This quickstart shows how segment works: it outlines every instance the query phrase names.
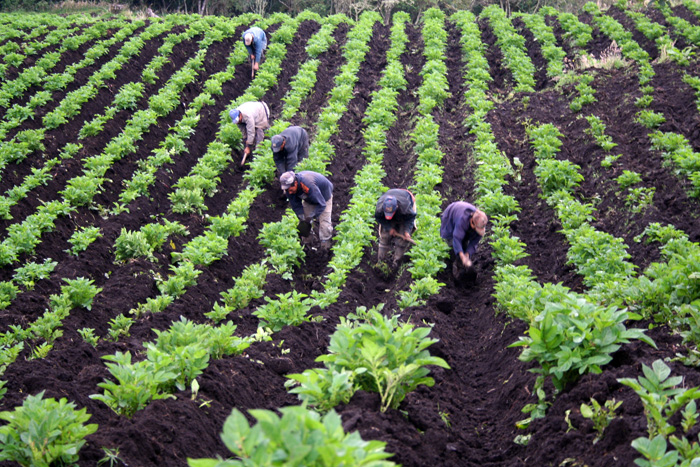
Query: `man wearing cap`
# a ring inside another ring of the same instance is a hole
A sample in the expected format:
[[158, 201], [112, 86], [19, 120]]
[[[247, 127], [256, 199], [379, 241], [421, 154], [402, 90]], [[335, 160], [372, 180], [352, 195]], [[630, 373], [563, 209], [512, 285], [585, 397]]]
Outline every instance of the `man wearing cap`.
[[393, 265], [397, 266], [412, 241], [411, 234], [415, 228], [416, 210], [415, 197], [406, 189], [389, 189], [377, 201], [375, 212], [375, 218], [379, 225], [379, 236], [378, 261], [384, 261], [394, 239], [395, 248], [394, 252]]
[[267, 44], [267, 39], [264, 31], [258, 27], [252, 27], [243, 33], [243, 37], [244, 43], [250, 57], [254, 64], [253, 67], [256, 72], [259, 68], [259, 64], [261, 60], [263, 52], [266, 48]]
[[446, 208], [441, 218], [440, 236], [452, 247], [455, 258], [453, 264], [453, 276], [457, 279], [460, 275], [460, 267], [468, 268], [472, 267], [472, 260], [476, 252], [478, 243], [484, 235], [488, 219], [485, 213], [479, 210], [470, 203], [459, 201], [451, 204]]
[[330, 247], [330, 241], [332, 234], [332, 226], [331, 222], [333, 185], [324, 175], [311, 171], [303, 171], [298, 173], [287, 171], [280, 176], [281, 187], [287, 194], [288, 199], [293, 210], [301, 221], [309, 223], [318, 221], [319, 238], [321, 242], [321, 249], [327, 251]]
[[273, 153], [273, 159], [279, 174], [294, 170], [298, 162], [308, 156], [309, 139], [306, 130], [298, 126], [290, 126], [279, 134], [271, 137], [271, 146]]
[[270, 127], [269, 120], [269, 109], [266, 103], [262, 102], [247, 102], [242, 104], [235, 109], [230, 111], [229, 114], [234, 124], [238, 124], [245, 136], [245, 145], [243, 161], [248, 156], [258, 143], [264, 139], [264, 131]]

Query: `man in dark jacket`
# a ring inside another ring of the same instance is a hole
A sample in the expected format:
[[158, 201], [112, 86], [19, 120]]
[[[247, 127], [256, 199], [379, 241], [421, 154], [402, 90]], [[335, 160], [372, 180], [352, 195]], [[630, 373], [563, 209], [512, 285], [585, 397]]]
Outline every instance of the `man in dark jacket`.
[[470, 203], [459, 201], [451, 204], [446, 208], [441, 218], [440, 236], [452, 247], [454, 255], [453, 270], [453, 277], [460, 278], [460, 268], [470, 268], [479, 242], [484, 235], [488, 219], [485, 213], [479, 210]]
[[279, 134], [271, 137], [271, 146], [273, 153], [273, 159], [279, 174], [280, 175], [289, 171], [293, 171], [299, 161], [308, 156], [309, 140], [306, 130], [298, 126], [290, 126]]
[[319, 238], [321, 242], [321, 249], [327, 251], [330, 247], [330, 241], [332, 234], [332, 226], [331, 222], [333, 185], [324, 175], [311, 171], [304, 171], [297, 173], [289, 170], [280, 176], [281, 187], [287, 194], [288, 199], [293, 210], [301, 222], [310, 223], [314, 221], [318, 221]]
[[375, 218], [379, 225], [379, 236], [378, 261], [384, 261], [393, 241], [394, 241], [394, 252], [393, 265], [397, 266], [412, 241], [411, 234], [415, 228], [416, 210], [415, 197], [406, 189], [390, 189], [378, 199], [375, 211]]

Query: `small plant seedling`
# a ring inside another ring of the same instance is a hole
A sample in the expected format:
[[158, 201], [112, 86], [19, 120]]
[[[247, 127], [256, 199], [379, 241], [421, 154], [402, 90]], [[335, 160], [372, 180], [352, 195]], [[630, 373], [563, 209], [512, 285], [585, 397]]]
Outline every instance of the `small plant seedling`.
[[598, 434], [594, 441], [594, 444], [601, 439], [605, 429], [615, 417], [615, 411], [622, 403], [622, 401], [617, 401], [614, 399], [608, 400], [602, 405], [593, 398], [590, 398], [591, 406], [583, 403], [580, 408], [582, 417], [593, 420], [594, 428]]

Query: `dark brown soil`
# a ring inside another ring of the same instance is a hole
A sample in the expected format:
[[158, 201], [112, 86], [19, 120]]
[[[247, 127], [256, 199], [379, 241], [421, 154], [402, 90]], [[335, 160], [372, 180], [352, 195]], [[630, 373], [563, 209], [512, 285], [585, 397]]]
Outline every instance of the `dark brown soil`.
[[[50, 294], [59, 293], [64, 278], [89, 277], [102, 289], [90, 310], [76, 308], [63, 323], [63, 335], [45, 359], [30, 359], [30, 344], [5, 372], [7, 393], [0, 401], [0, 410], [13, 410], [27, 395], [46, 390], [46, 397], [65, 398], [86, 409], [99, 427], [80, 452], [80, 466], [95, 466], [105, 455], [103, 448], [118, 449], [122, 466], [183, 467], [188, 458], [230, 456], [219, 435], [230, 410], [275, 409], [300, 402], [285, 390], [285, 375], [316, 367], [341, 316], [383, 302], [385, 313], [395, 313], [417, 325], [434, 324], [431, 336], [439, 340], [428, 351], [446, 360], [452, 369], [433, 368], [434, 387], [422, 386], [407, 396], [398, 409], [380, 413], [378, 395], [359, 391], [348, 404], [337, 407], [345, 429], [386, 443], [394, 461], [407, 466], [547, 466], [551, 465], [632, 466], [637, 455], [630, 442], [646, 433], [646, 421], [640, 399], [617, 379], [641, 375], [642, 365], [685, 351], [680, 338], [663, 325], [647, 330], [659, 349], [637, 342], [622, 347], [600, 375], [584, 375], [554, 398], [546, 416], [524, 431], [515, 427], [524, 406], [534, 402], [532, 365], [519, 361], [519, 349], [508, 347], [526, 332], [526, 325], [499, 311], [494, 298], [494, 266], [488, 241], [482, 242], [475, 265], [479, 277], [471, 284], [456, 283], [446, 270], [437, 276], [446, 285], [423, 306], [398, 311], [396, 293], [410, 286], [410, 274], [403, 267], [387, 275], [375, 267], [376, 245], [366, 250], [360, 265], [350, 275], [337, 303], [311, 313], [324, 319], [280, 330], [271, 342], [253, 344], [243, 355], [213, 361], [198, 379], [200, 390], [195, 401], [189, 391], [177, 392], [174, 399], [155, 401], [128, 420], [88, 396], [102, 392], [97, 385], [110, 375], [101, 357], [120, 351], [142, 355], [143, 345], [182, 316], [199, 323], [247, 265], [259, 262], [265, 255], [257, 236], [264, 224], [280, 220], [285, 206], [275, 182], [253, 204], [245, 232], [229, 241], [228, 255], [203, 270], [196, 285], [164, 311], [135, 321], [129, 336], [115, 343], [103, 338], [94, 349], [76, 331], [87, 326], [106, 337], [112, 319], [158, 293], [154, 276], [169, 272], [171, 246], [156, 254], [156, 261], [136, 260], [123, 264], [114, 262], [114, 242], [123, 227], [132, 230], [161, 217], [184, 224], [191, 234], [171, 239], [176, 250], [208, 227], [204, 216], [172, 214], [168, 196], [177, 180], [188, 173], [216, 135], [220, 113], [248, 87], [251, 78], [245, 63], [205, 112], [187, 145], [188, 150], [160, 171], [148, 199], [139, 199], [118, 217], [87, 207], [57, 221], [55, 232], [43, 236], [35, 254], [0, 270], [0, 280], [10, 280], [18, 264], [50, 258], [59, 263], [51, 277], [22, 293], [0, 315], [0, 331], [35, 321], [48, 307]], [[640, 272], [659, 257], [658, 246], [633, 241], [650, 222], [670, 223], [687, 233], [693, 242], [700, 241], [699, 202], [687, 195], [688, 181], [677, 177], [658, 152], [650, 149], [649, 130], [634, 122], [636, 98], [641, 95], [635, 68], [593, 71], [597, 102], [577, 114], [568, 109], [573, 87], [557, 89], [545, 73], [546, 63], [530, 32], [523, 30], [530, 56], [537, 68], [537, 91], [524, 106], [521, 95], [509, 96], [513, 82], [488, 23], [479, 23], [493, 78], [490, 92], [497, 105], [488, 115], [499, 148], [512, 160], [523, 162], [522, 178], [506, 187], [522, 207], [512, 233], [527, 245], [528, 257], [522, 260], [541, 282], [554, 282], [584, 292], [583, 280], [567, 262], [568, 245], [553, 210], [545, 204], [533, 173], [535, 163], [524, 125], [553, 122], [565, 136], [561, 156], [581, 166], [580, 198], [597, 202], [595, 227], [624, 239]], [[334, 186], [333, 224], [350, 203], [355, 175], [364, 163], [363, 117], [385, 67], [390, 33], [389, 26], [377, 24], [352, 99], [333, 139], [336, 154], [328, 167]], [[446, 203], [474, 198], [473, 138], [462, 124], [469, 110], [464, 103], [463, 59], [456, 25], [449, 20], [446, 59], [451, 97], [434, 112], [444, 159], [444, 180], [438, 187]], [[407, 25], [408, 47], [401, 59], [410, 86], [398, 96], [399, 118], [387, 134], [386, 186], [407, 186], [412, 183], [416, 156], [409, 136], [417, 120], [418, 89], [425, 60], [420, 26]], [[115, 89], [137, 78], [162, 43], [162, 37], [149, 43], [70, 124], [46, 133], [46, 151], [0, 172], [0, 192], [5, 192], [75, 139], [84, 121], [105, 110]], [[700, 118], [692, 89], [681, 80], [683, 73], [699, 76], [698, 61], [682, 70], [672, 63], [655, 64], [653, 109], [667, 117], [662, 130], [684, 134], [696, 151], [700, 150]], [[35, 190], [12, 210], [13, 221], [0, 221], [0, 233], [33, 213], [40, 203], [57, 199], [67, 180], [83, 173], [79, 159], [98, 153], [122, 130], [130, 115], [119, 113], [102, 135], [86, 139], [78, 159], [59, 164], [50, 183]], [[342, 56], [350, 27], [342, 24], [335, 33], [336, 43], [320, 57], [316, 88], [292, 122], [315, 132], [314, 125], [344, 61]], [[148, 157], [184, 112], [184, 105], [153, 128], [131, 157], [116, 163], [95, 205], [110, 208], [141, 159]], [[329, 271], [329, 257], [311, 249], [291, 282], [271, 273], [265, 289], [267, 297], [292, 290], [307, 294], [318, 288]], [[319, 25], [309, 21], [302, 23], [287, 54], [278, 82], [265, 96], [274, 118], [301, 62], [308, 60], [304, 46]], [[644, 185], [657, 189], [653, 205], [636, 215], [626, 208], [615, 179], [626, 169], [641, 173]], [[613, 398], [624, 402], [599, 443], [591, 422], [580, 415], [579, 406], [593, 397], [600, 402]], [[201, 76], [181, 93], [185, 107], [198, 95], [207, 77], [226, 68], [232, 41], [212, 44]], [[233, 165], [222, 174], [219, 192], [207, 201], [207, 215], [221, 215], [244, 185], [243, 170]], [[586, 131], [589, 113], [601, 117], [621, 156], [610, 170], [599, 166], [605, 155]], [[154, 94], [197, 50], [197, 39], [180, 44], [155, 85], [147, 86], [147, 96]], [[103, 236], [77, 257], [65, 253], [73, 230], [86, 225], [100, 226]], [[259, 322], [252, 314], [265, 298], [230, 316], [240, 336], [254, 334]], [[687, 387], [700, 386], [700, 370], [675, 362], [669, 364]], [[588, 52], [597, 55], [611, 43], [596, 29]], [[527, 446], [514, 442], [518, 435], [533, 435]], [[649, 53], [655, 54], [655, 45], [635, 36]], [[40, 117], [16, 129], [40, 128]], [[78, 59], [69, 53], [57, 70]], [[79, 75], [74, 87], [86, 83], [88, 73]], [[697, 439], [697, 427], [687, 437]]]

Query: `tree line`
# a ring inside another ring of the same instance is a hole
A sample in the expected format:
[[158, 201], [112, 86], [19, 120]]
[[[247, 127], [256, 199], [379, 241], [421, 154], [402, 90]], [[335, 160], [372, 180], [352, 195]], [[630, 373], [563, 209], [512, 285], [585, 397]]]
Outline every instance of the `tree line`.
[[[428, 8], [437, 7], [449, 13], [459, 10], [469, 10], [477, 14], [485, 7], [494, 3], [499, 4], [507, 13], [516, 12], [531, 13], [546, 5], [568, 12], [577, 13], [587, 0], [115, 0], [111, 3], [99, 3], [81, 2], [82, 5], [109, 8], [113, 11], [127, 9], [133, 11], [146, 10], [161, 15], [172, 13], [194, 13], [204, 15], [236, 16], [244, 13], [253, 12], [263, 16], [280, 11], [294, 16], [304, 10], [312, 10], [323, 16], [335, 14], [344, 14], [356, 20], [363, 11], [372, 10], [379, 12], [387, 25], [392, 14], [398, 11], [406, 11], [417, 22]], [[55, 11], [70, 7], [65, 0], [0, 0], [0, 11], [6, 12], [19, 10], [32, 11]]]

